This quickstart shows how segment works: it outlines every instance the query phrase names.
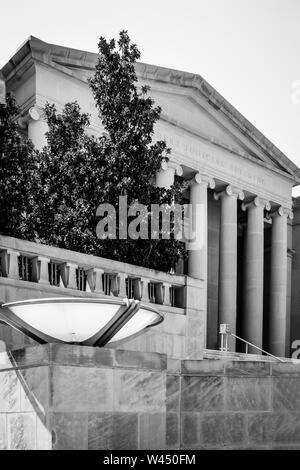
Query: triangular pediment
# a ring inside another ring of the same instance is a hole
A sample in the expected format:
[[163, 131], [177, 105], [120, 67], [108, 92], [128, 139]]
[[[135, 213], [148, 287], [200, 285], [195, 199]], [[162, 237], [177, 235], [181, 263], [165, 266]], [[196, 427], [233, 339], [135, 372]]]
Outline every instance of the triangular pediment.
[[[136, 67], [139, 83], [150, 85], [152, 95], [157, 105], [161, 106], [162, 110], [161, 120], [171, 124], [186, 133], [215, 145], [227, 151], [238, 154], [242, 158], [249, 159], [274, 171], [279, 172], [298, 183], [300, 182], [300, 169], [290, 160], [208, 83], [199, 75], [147, 64], [138, 63]], [[1, 69], [5, 77], [9, 78], [20, 73], [17, 69], [32, 61], [36, 64], [42, 64], [47, 67], [53, 68], [82, 82], [86, 82], [92, 75], [98, 58], [98, 54], [46, 43], [34, 37], [30, 37], [7, 64]]]
[[[166, 121], [199, 138], [237, 154], [242, 157], [250, 159], [277, 171], [283, 172], [290, 177], [295, 177], [295, 168], [299, 169], [281, 153], [277, 154], [271, 150], [269, 146], [260, 145], [259, 139], [261, 135], [257, 129], [258, 139], [252, 135], [252, 125], [245, 120], [250, 127], [243, 129], [234, 122], [226, 117], [212, 101], [205, 99], [201, 93], [193, 87], [184, 87], [171, 83], [163, 83], [159, 80], [148, 79], [139, 73], [145, 64], [138, 64], [137, 69], [138, 77], [141, 83], [150, 85], [150, 94], [162, 109], [161, 119]], [[97, 54], [91, 54], [80, 61], [76, 59], [76, 54], [71, 54], [66, 57], [58, 57], [52, 56], [53, 64], [78, 79], [86, 82], [92, 75], [97, 58]], [[273, 148], [277, 149], [270, 143]]]
[[193, 136], [217, 146], [246, 158], [251, 158], [251, 160], [275, 169], [290, 173], [286, 166], [279, 161], [271, 157], [237, 129], [230, 123], [218, 116], [218, 111], [212, 106], [197, 96], [195, 92], [180, 94], [159, 90], [154, 86], [151, 90], [151, 95], [154, 99], [156, 104], [162, 108], [162, 119], [184, 130], [186, 134], [192, 134]]

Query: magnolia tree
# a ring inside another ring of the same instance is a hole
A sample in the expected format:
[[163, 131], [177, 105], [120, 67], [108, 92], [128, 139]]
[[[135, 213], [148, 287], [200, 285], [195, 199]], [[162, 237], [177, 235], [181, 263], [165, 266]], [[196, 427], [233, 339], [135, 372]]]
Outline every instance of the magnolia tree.
[[85, 133], [85, 129], [89, 122], [89, 116], [81, 112], [79, 105], [75, 103], [70, 103], [65, 106], [61, 115], [57, 113], [55, 106], [47, 104], [44, 110], [49, 129], [47, 136], [47, 145], [38, 154], [38, 160], [31, 188], [32, 199], [27, 222], [28, 233], [34, 233], [35, 240], [44, 243], [85, 253], [94, 254], [98, 253], [97, 242], [95, 230], [96, 224], [96, 210], [98, 198], [103, 198], [103, 187], [100, 182], [103, 181], [105, 162], [101, 140], [90, 137]]
[[0, 233], [18, 237], [23, 237], [26, 230], [27, 221], [26, 220], [30, 196], [30, 190], [32, 177], [36, 164], [36, 153], [34, 152], [32, 143], [26, 139], [22, 138], [18, 131], [17, 119], [19, 112], [18, 106], [11, 95], [7, 95], [6, 101], [0, 104]]
[[[133, 239], [124, 234], [124, 227], [117, 225], [114, 238], [106, 238], [95, 231], [100, 218], [96, 215], [99, 204], [109, 204], [114, 208], [116, 216], [112, 221], [120, 219], [119, 197], [125, 195], [128, 206], [134, 203], [142, 204], [148, 209], [136, 232], [145, 233], [141, 226], [150, 220], [151, 204], [168, 204], [181, 203], [185, 185], [179, 177], [171, 189], [156, 188], [155, 177], [163, 160], [168, 158], [169, 150], [164, 141], [153, 142], [154, 125], [159, 119], [161, 111], [148, 94], [149, 87], [138, 87], [135, 65], [140, 56], [137, 46], [132, 44], [126, 32], [121, 32], [117, 43], [113, 40], [108, 42], [101, 37], [99, 43], [99, 54], [95, 74], [89, 83], [106, 133], [100, 137], [89, 136], [86, 132], [89, 122], [89, 116], [81, 111], [77, 103], [68, 103], [59, 115], [54, 105], [46, 105], [45, 116], [48, 123], [47, 145], [41, 151], [36, 153], [34, 170], [30, 170], [30, 187], [28, 193], [26, 182], [24, 194], [27, 198], [26, 216], [22, 222], [23, 236], [44, 243], [156, 269], [168, 271], [173, 268], [179, 259], [187, 256], [182, 241], [174, 239], [172, 229], [169, 239], [153, 239], [149, 224], [148, 237], [137, 236]], [[135, 217], [129, 215], [128, 224]], [[23, 171], [18, 169], [16, 175]], [[119, 238], [121, 229], [123, 236]]]
[[[120, 195], [126, 195], [129, 206], [135, 201], [147, 206], [150, 212], [151, 204], [171, 204], [175, 202], [182, 203], [182, 193], [185, 187], [183, 181], [177, 180], [175, 185], [169, 190], [162, 189], [155, 187], [155, 181], [156, 173], [160, 170], [162, 162], [170, 152], [164, 141], [153, 142], [154, 126], [160, 117], [161, 109], [155, 106], [153, 99], [148, 95], [149, 87], [138, 87], [135, 69], [135, 63], [140, 57], [140, 53], [136, 45], [131, 43], [127, 33], [123, 31], [120, 35], [117, 45], [115, 40], [108, 41], [101, 37], [99, 41], [99, 56], [94, 77], [90, 80], [90, 84], [103, 126], [107, 132], [105, 139], [105, 146], [108, 150], [107, 155], [107, 165], [109, 165], [109, 175], [106, 185], [105, 199], [118, 208], [118, 199]], [[152, 238], [149, 228], [148, 239], [141, 239], [111, 240], [104, 245], [106, 256], [112, 257], [136, 264], [168, 271], [173, 268], [180, 257], [185, 257], [184, 244], [173, 238], [166, 240]]]

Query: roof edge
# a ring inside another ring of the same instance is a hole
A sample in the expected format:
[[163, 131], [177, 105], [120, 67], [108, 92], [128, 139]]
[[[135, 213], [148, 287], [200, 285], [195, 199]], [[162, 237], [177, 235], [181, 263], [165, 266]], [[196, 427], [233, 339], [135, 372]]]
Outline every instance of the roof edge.
[[[157, 80], [198, 90], [213, 107], [216, 110], [220, 111], [243, 135], [247, 135], [247, 137], [264, 151], [271, 159], [275, 160], [284, 167], [286, 171], [296, 183], [300, 183], [300, 168], [291, 160], [249, 121], [232, 105], [211, 85], [200, 75], [169, 68], [138, 62], [136, 66], [138, 77]], [[15, 68], [22, 63], [27, 56], [44, 62], [49, 64], [55, 62], [55, 59], [65, 59], [68, 63], [77, 62], [88, 68], [94, 68], [99, 54], [57, 45], [45, 42], [34, 36], [30, 36], [17, 50], [13, 57], [3, 66], [1, 70], [5, 78], [9, 77]]]

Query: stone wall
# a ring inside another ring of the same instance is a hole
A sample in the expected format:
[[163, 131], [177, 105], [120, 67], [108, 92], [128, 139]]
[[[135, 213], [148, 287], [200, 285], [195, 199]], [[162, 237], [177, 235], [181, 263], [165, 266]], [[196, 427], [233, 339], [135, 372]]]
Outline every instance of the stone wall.
[[229, 361], [215, 360], [205, 360], [201, 361], [173, 361], [168, 373], [167, 430], [167, 445], [172, 448], [193, 449], [300, 449], [300, 364], [272, 362]]
[[166, 356], [157, 354], [147, 354], [96, 348], [53, 344], [44, 346], [30, 347], [8, 353], [0, 353], [0, 449], [79, 449], [157, 449], [165, 447], [166, 397]]
[[300, 305], [300, 196], [294, 200], [293, 211], [294, 209], [294, 218], [292, 228], [292, 246], [293, 250], [292, 263], [292, 290], [291, 315], [291, 339], [290, 337], [291, 346], [295, 341], [294, 347], [294, 351], [299, 348], [300, 344], [300, 317], [299, 313]]
[[132, 449], [300, 449], [300, 364], [287, 363], [239, 361], [218, 359], [188, 360], [167, 359], [165, 355], [98, 348], [54, 344], [42, 346], [31, 347], [0, 354], [0, 449]]

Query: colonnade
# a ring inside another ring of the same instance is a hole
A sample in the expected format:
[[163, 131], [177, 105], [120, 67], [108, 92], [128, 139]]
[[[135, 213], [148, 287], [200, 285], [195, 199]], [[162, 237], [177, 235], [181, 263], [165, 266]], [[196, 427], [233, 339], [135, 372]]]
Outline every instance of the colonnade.
[[[287, 223], [288, 217], [292, 218], [291, 210], [271, 203], [255, 194], [246, 199], [242, 188], [237, 188], [225, 183], [223, 189], [215, 191], [214, 198], [220, 201], [219, 273], [218, 285], [219, 323], [229, 324], [231, 332], [236, 333], [237, 315], [237, 204], [238, 200], [242, 201], [242, 210], [247, 212], [247, 223], [243, 264], [244, 268], [242, 337], [262, 349], [263, 335], [264, 274], [264, 222], [266, 217], [272, 220], [270, 277], [269, 281], [270, 287], [268, 338], [269, 352], [277, 356], [285, 356], [286, 328], [287, 263]], [[188, 269], [188, 275], [207, 282], [207, 190], [215, 186], [210, 176], [197, 173], [190, 182], [190, 204], [195, 207], [200, 204], [203, 208], [201, 220], [197, 220], [194, 229], [204, 232], [201, 238], [204, 242], [199, 249], [189, 252]], [[171, 183], [167, 169], [167, 162], [159, 173], [158, 179], [160, 187], [166, 182], [170, 188]], [[249, 348], [249, 352], [258, 354], [258, 350]], [[172, 173], [174, 179], [176, 170]]]

